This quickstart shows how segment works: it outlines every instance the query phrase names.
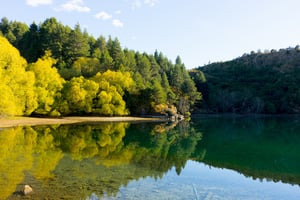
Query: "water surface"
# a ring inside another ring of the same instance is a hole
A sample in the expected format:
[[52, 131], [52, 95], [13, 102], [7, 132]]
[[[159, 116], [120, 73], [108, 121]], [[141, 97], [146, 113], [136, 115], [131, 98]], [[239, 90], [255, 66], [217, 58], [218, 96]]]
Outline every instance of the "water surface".
[[[110, 123], [23, 127], [19, 127], [0, 130], [0, 195], [0, 199], [300, 199], [300, 121], [296, 118], [213, 118], [211, 119], [195, 119], [189, 122], [183, 122], [178, 124], [144, 123]], [[21, 196], [21, 191], [26, 183], [32, 186], [33, 192], [27, 196]]]

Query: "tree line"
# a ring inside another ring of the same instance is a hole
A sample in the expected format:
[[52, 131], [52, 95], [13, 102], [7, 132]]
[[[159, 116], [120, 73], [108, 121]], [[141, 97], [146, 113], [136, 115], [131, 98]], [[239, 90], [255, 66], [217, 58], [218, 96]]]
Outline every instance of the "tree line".
[[39, 24], [33, 23], [29, 26], [23, 22], [10, 21], [6, 18], [2, 18], [0, 24], [0, 91], [0, 115], [40, 115], [53, 116], [76, 115], [103, 115], [110, 116], [131, 114], [135, 115], [159, 113], [164, 114], [176, 113], [189, 114], [195, 103], [201, 99], [201, 95], [197, 90], [194, 83], [179, 56], [175, 59], [175, 64], [157, 50], [153, 54], [143, 53], [126, 48], [122, 48], [118, 38], [106, 38], [102, 36], [95, 38], [86, 31], [81, 30], [80, 24], [76, 24], [74, 28], [64, 25], [55, 18], [49, 18]]

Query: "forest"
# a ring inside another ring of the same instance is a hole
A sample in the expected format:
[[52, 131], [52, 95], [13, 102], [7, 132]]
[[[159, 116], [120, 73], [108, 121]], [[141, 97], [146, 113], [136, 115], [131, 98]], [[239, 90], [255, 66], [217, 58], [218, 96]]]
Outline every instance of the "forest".
[[196, 84], [198, 91], [202, 93], [203, 101], [198, 107], [201, 112], [218, 113], [258, 114], [300, 114], [300, 48], [297, 46], [278, 50], [250, 52], [250, 54], [246, 54], [230, 61], [214, 63], [191, 70], [190, 74]]
[[117, 38], [100, 36], [96, 39], [86, 31], [81, 29], [80, 24], [76, 24], [74, 28], [64, 25], [55, 18], [49, 18], [38, 24], [34, 22], [30, 25], [16, 21], [10, 21], [4, 17], [0, 23], [0, 116], [47, 116], [88, 115], [111, 116], [138, 115], [160, 114], [165, 115], [173, 115], [178, 113], [184, 115], [190, 115], [194, 105], [202, 98], [180, 57], [176, 57], [175, 64], [160, 52], [156, 51], [152, 54], [131, 50], [127, 48], [123, 48]]
[[174, 62], [170, 60], [161, 52], [156, 51], [152, 54], [137, 51], [122, 47], [118, 38], [100, 36], [96, 38], [76, 24], [74, 28], [64, 25], [55, 18], [49, 18], [38, 24], [34, 22], [30, 25], [21, 22], [11, 21], [4, 17], [0, 23], [0, 116], [44, 116], [93, 115], [102, 116], [151, 115], [158, 114], [166, 116], [179, 114], [186, 115], [193, 113], [226, 113], [249, 114], [300, 114], [300, 46], [277, 50], [253, 51], [230, 61], [213, 63], [193, 69], [187, 70], [179, 55]]

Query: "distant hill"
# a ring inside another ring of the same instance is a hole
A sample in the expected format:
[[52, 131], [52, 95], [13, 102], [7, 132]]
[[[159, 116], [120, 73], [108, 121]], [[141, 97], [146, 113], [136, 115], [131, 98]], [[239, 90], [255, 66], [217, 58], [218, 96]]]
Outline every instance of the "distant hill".
[[203, 94], [203, 100], [202, 104], [197, 106], [209, 112], [224, 113], [258, 113], [277, 114], [300, 113], [300, 46], [294, 48], [290, 48], [260, 52], [252, 52], [249, 54], [245, 54], [241, 57], [225, 62], [213, 63], [190, 71], [190, 74], [196, 83], [197, 88]]

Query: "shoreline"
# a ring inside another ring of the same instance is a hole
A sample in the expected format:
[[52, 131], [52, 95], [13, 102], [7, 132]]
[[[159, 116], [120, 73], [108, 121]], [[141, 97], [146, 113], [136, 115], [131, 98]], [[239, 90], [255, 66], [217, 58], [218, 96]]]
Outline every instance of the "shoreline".
[[28, 117], [7, 117], [1, 118], [0, 116], [0, 128], [6, 128], [22, 126], [27, 126], [48, 125], [57, 125], [68, 124], [89, 123], [114, 122], [164, 122], [169, 120], [165, 118], [153, 117], [81, 117], [77, 116], [79, 117], [70, 117], [54, 118], [50, 118]]
[[245, 114], [233, 113], [199, 113], [195, 114], [192, 114], [191, 117], [194, 118], [216, 118], [220, 117], [225, 118], [244, 118], [248, 117], [253, 118], [262, 118], [277, 117], [275, 118], [282, 117], [300, 117], [300, 114], [296, 113], [298, 114], [263, 114], [249, 113]]

